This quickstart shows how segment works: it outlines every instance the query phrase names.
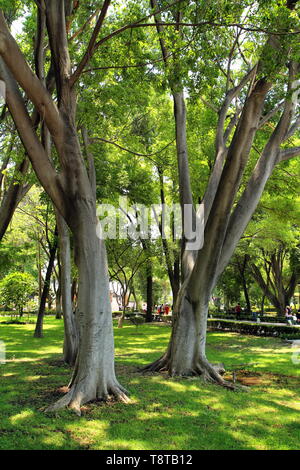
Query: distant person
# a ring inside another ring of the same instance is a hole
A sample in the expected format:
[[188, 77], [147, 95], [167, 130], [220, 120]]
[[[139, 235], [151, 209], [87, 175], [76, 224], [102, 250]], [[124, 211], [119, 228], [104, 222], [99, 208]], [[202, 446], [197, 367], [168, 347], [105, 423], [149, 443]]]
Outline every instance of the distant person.
[[290, 306], [286, 306], [285, 313], [286, 317], [291, 316], [292, 313], [291, 308]]
[[167, 304], [166, 303], [164, 310], [165, 315], [168, 315], [170, 311], [170, 306]]
[[251, 316], [253, 321], [257, 321], [257, 312], [255, 311], [250, 311]]
[[285, 312], [285, 316], [288, 324], [291, 325], [295, 324], [297, 320], [297, 317], [292, 314], [292, 310], [290, 306], [286, 306]]
[[235, 312], [238, 318], [239, 317], [240, 317], [242, 309], [241, 308], [240, 304], [238, 303], [235, 308]]

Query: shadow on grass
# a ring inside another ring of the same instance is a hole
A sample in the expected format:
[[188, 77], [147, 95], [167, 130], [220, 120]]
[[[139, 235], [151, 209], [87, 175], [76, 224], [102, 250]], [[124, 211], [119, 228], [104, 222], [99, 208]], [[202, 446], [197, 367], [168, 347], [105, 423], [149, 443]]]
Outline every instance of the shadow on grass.
[[[72, 371], [61, 362], [62, 322], [52, 320], [47, 326], [46, 337], [35, 342], [29, 329], [20, 330], [20, 326], [11, 325], [5, 333], [9, 355], [15, 355], [15, 359], [0, 367], [1, 378], [0, 387], [0, 449], [83, 449], [130, 450], [139, 449], [158, 450], [227, 449], [299, 449], [300, 433], [298, 420], [299, 390], [297, 382], [284, 377], [270, 385], [253, 387], [249, 392], [232, 392], [213, 385], [204, 384], [198, 379], [171, 379], [159, 374], [142, 376], [137, 373], [137, 366], [142, 366], [155, 359], [165, 350], [171, 329], [149, 324], [144, 327], [126, 326], [121, 330], [115, 329], [116, 355], [116, 367], [119, 381], [131, 391], [131, 404], [125, 405], [118, 403], [92, 403], [83, 407], [83, 416], [79, 418], [67, 410], [56, 415], [45, 415], [40, 409], [55, 401], [61, 394], [59, 388], [67, 384]], [[232, 334], [211, 333], [208, 338], [210, 360], [236, 365], [243, 362], [251, 362], [254, 356], [260, 364], [259, 372], [272, 371], [269, 358], [273, 355], [273, 363], [280, 351], [282, 355], [279, 366], [273, 367], [275, 373], [281, 367], [281, 372], [288, 371], [291, 375], [296, 376], [295, 368], [288, 366], [288, 351], [280, 349], [278, 341], [268, 342], [267, 348], [262, 338], [247, 338]], [[256, 366], [249, 366], [250, 370], [257, 370]]]

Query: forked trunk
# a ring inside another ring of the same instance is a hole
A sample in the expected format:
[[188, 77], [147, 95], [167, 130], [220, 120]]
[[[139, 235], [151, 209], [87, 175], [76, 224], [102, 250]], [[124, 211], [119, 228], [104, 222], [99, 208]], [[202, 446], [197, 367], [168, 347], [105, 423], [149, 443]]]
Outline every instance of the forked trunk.
[[79, 330], [79, 347], [73, 376], [69, 385], [69, 392], [56, 403], [48, 408], [47, 411], [53, 411], [68, 406], [80, 415], [80, 406], [87, 402], [95, 400], [106, 400], [108, 396], [112, 396], [123, 401], [127, 401], [126, 392], [116, 379], [114, 367], [114, 345], [112, 327], [112, 316], [109, 292], [109, 285], [106, 252], [104, 242], [99, 240], [96, 235], [96, 220], [94, 209], [90, 210], [84, 202], [78, 202], [81, 206], [78, 211], [78, 217], [73, 217], [77, 224], [72, 227], [74, 238], [76, 254], [76, 263], [78, 267], [79, 275], [78, 305], [76, 313]]

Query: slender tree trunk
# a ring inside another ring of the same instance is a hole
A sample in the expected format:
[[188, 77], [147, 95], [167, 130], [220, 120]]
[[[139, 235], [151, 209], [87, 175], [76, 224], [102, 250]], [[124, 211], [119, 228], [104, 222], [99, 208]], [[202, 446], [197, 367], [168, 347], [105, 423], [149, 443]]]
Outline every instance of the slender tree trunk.
[[41, 298], [38, 314], [34, 335], [35, 338], [39, 338], [43, 337], [43, 321], [45, 312], [46, 302], [49, 293], [51, 277], [54, 265], [57, 247], [57, 228], [55, 231], [55, 238], [52, 246], [50, 249], [50, 255], [47, 269]]
[[[162, 208], [161, 219], [159, 222], [159, 228], [162, 238], [162, 245], [164, 253], [168, 275], [171, 287], [173, 300], [172, 305], [175, 306], [180, 286], [180, 257], [178, 252], [170, 247], [168, 242], [165, 236], [165, 232], [163, 224], [163, 219], [165, 207], [165, 195], [163, 177], [163, 173], [162, 169], [158, 166], [157, 168], [159, 176], [160, 186], [160, 196]], [[173, 243], [175, 243], [174, 222], [174, 218], [172, 218], [172, 225]], [[173, 251], [174, 262], [172, 263], [171, 251]]]
[[78, 341], [79, 341], [75, 318], [72, 307], [71, 286], [71, 266], [70, 243], [69, 231], [66, 223], [61, 215], [57, 211], [56, 215], [59, 237], [59, 248], [61, 268], [60, 271], [60, 285], [62, 305], [64, 326], [64, 339], [63, 354], [65, 362], [72, 366], [75, 364], [78, 350]]
[[125, 316], [127, 303], [126, 302], [127, 290], [123, 290], [122, 300], [123, 298], [122, 305], [123, 303], [122, 313], [118, 320], [118, 328], [122, 328], [124, 323]]
[[47, 300], [48, 306], [48, 310], [52, 310], [52, 305], [53, 301], [50, 291], [50, 287], [49, 285]]
[[265, 297], [266, 297], [264, 293], [261, 300], [261, 313], [262, 317], [264, 315], [264, 311]]
[[248, 287], [245, 279], [244, 276], [242, 282], [244, 294], [245, 300], [247, 307], [247, 312], [250, 313], [251, 311], [251, 304], [248, 289]]
[[132, 294], [134, 299], [135, 307], [136, 310], [140, 310], [141, 308], [140, 302], [137, 297], [136, 294], [134, 286], [132, 286]]
[[146, 280], [147, 284], [147, 306], [146, 317], [145, 321], [148, 322], [152, 322], [153, 318], [152, 316], [153, 304], [153, 285], [152, 268], [151, 261], [148, 262], [147, 271], [147, 276]]
[[42, 292], [42, 277], [41, 258], [41, 251], [40, 244], [41, 243], [37, 242], [37, 261], [38, 279], [38, 287], [39, 299], [39, 303], [41, 302]]
[[241, 265], [238, 259], [237, 261], [237, 265], [240, 276], [242, 283], [243, 290], [248, 313], [252, 312], [251, 311], [251, 306], [248, 289], [245, 272], [246, 272], [246, 268], [248, 260], [248, 256], [246, 255], [245, 254], [243, 261]]
[[62, 315], [62, 310], [61, 293], [61, 282], [59, 279], [59, 284], [57, 288], [56, 295], [55, 303], [56, 309], [56, 319], [61, 319]]

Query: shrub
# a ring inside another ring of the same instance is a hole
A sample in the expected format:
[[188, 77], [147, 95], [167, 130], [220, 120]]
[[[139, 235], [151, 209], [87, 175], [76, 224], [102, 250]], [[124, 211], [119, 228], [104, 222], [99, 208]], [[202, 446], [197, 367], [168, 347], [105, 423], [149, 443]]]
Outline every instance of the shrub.
[[[286, 323], [286, 318], [283, 316], [273, 316], [261, 315], [260, 316], [258, 312], [256, 312], [262, 322], [278, 323]], [[209, 311], [209, 315], [212, 315], [212, 317], [220, 318], [221, 317], [222, 319], [235, 320], [237, 319], [237, 314], [229, 314], [225, 312], [217, 312], [217, 313]], [[251, 314], [241, 313], [238, 318], [240, 320], [253, 320], [253, 318]]]
[[259, 336], [268, 336], [284, 338], [293, 339], [300, 339], [300, 328], [286, 325], [283, 326], [279, 325], [263, 325], [260, 323], [243, 323], [238, 321], [224, 320], [208, 319], [208, 324], [209, 328], [216, 330], [224, 330], [241, 333], [242, 334], [247, 334]]
[[29, 300], [32, 295], [35, 291], [36, 287], [36, 283], [34, 278], [30, 274], [26, 273], [15, 272], [7, 275], [0, 281], [0, 302], [10, 309], [14, 309], [22, 317], [23, 309], [24, 307]]

